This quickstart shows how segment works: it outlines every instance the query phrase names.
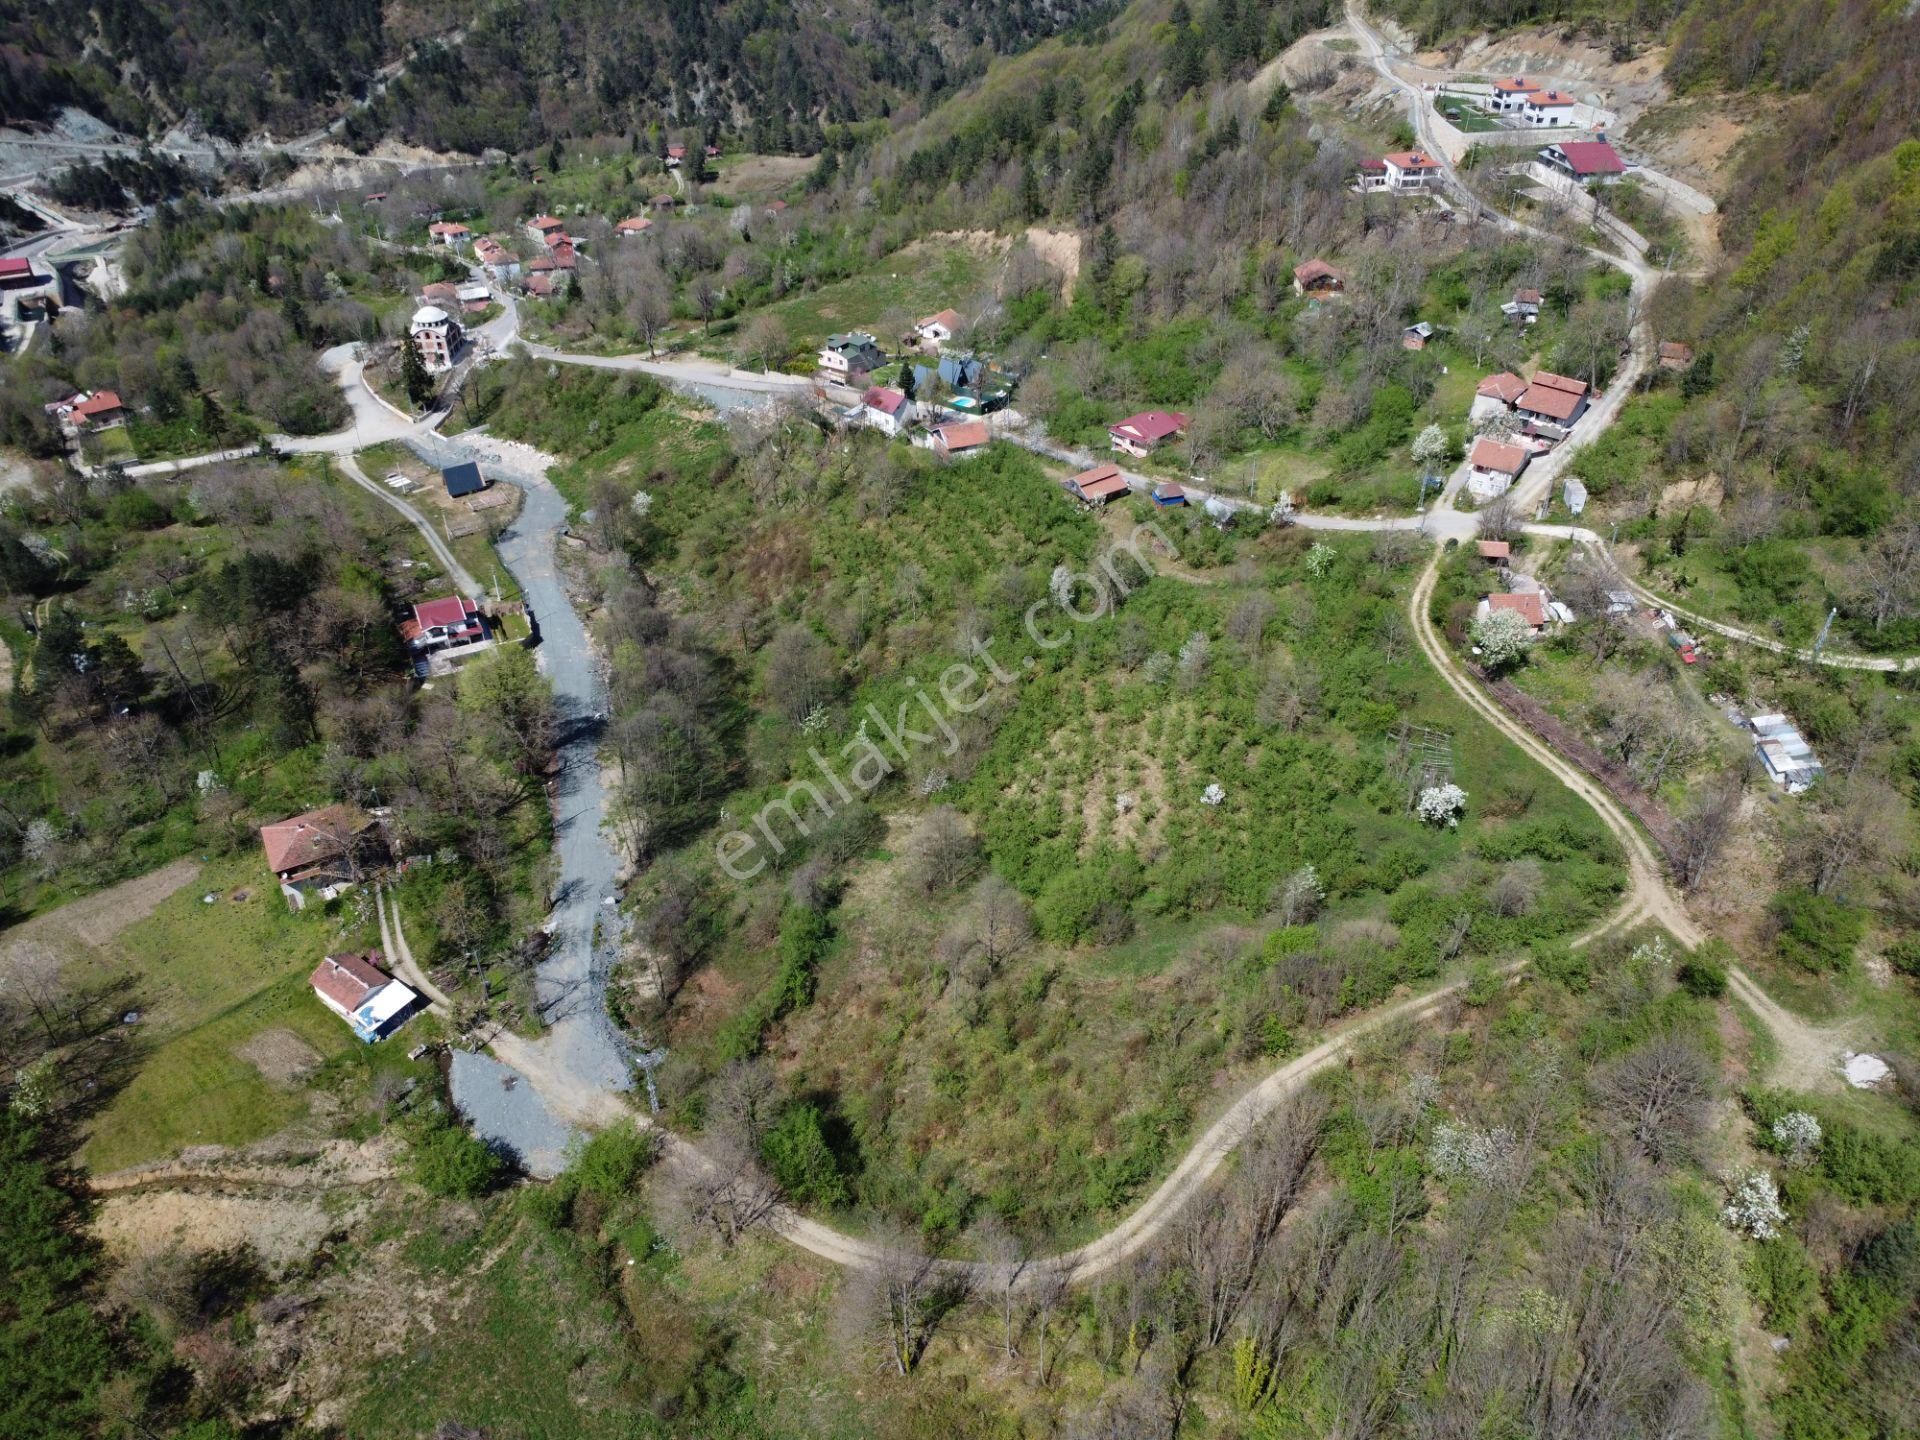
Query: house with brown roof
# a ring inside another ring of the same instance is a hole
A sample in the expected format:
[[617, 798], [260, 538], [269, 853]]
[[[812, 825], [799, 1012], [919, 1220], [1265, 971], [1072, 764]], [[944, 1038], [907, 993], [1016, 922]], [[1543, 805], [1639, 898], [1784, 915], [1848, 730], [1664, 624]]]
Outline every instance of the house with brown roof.
[[454, 249], [462, 249], [472, 242], [473, 233], [469, 227], [464, 224], [456, 222], [436, 222], [428, 226], [431, 242]]
[[1538, 128], [1570, 127], [1575, 123], [1575, 100], [1570, 94], [1552, 89], [1542, 89], [1527, 94], [1523, 99], [1518, 116], [1524, 124]]
[[952, 338], [962, 323], [957, 311], [947, 308], [914, 323], [913, 335], [922, 347], [936, 349]]
[[1541, 370], [1535, 374], [1527, 389], [1515, 403], [1515, 410], [1524, 420], [1564, 430], [1572, 426], [1587, 409], [1590, 399], [1588, 386], [1585, 382]]
[[1304, 262], [1293, 269], [1293, 287], [1297, 296], [1321, 296], [1341, 293], [1344, 289], [1344, 274], [1324, 260], [1316, 258]]
[[1504, 315], [1522, 325], [1537, 324], [1543, 301], [1542, 293], [1538, 289], [1528, 288], [1516, 288], [1510, 301], [1502, 304], [1500, 308]]
[[1067, 490], [1084, 503], [1091, 505], [1103, 505], [1114, 499], [1123, 497], [1129, 493], [1131, 487], [1117, 465], [1110, 463], [1099, 465], [1070, 477], [1062, 482]]
[[959, 458], [985, 452], [991, 440], [990, 428], [982, 421], [961, 421], [936, 427], [932, 433], [931, 446], [935, 453], [950, 458]]
[[1539, 89], [1535, 83], [1523, 77], [1505, 77], [1494, 82], [1485, 109], [1496, 114], [1518, 114], [1523, 107], [1526, 97]]
[[1511, 555], [1511, 543], [1504, 540], [1479, 540], [1477, 544], [1477, 552], [1480, 559], [1497, 568], [1504, 568], [1508, 565]]
[[1378, 161], [1362, 165], [1357, 187], [1363, 191], [1385, 191], [1398, 194], [1423, 192], [1441, 187], [1444, 172], [1440, 162], [1429, 153], [1418, 150], [1389, 153]]
[[1660, 341], [1658, 347], [1658, 364], [1661, 369], [1673, 371], [1684, 371], [1690, 368], [1693, 362], [1694, 354], [1692, 347], [1682, 342], [1672, 341]]
[[126, 410], [116, 391], [100, 390], [81, 398], [68, 409], [65, 417], [68, 426], [73, 433], [94, 433], [125, 424], [128, 418]]
[[1490, 500], [1505, 492], [1516, 482], [1529, 460], [1531, 454], [1523, 447], [1482, 436], [1475, 440], [1469, 450], [1467, 489], [1477, 499]]
[[316, 892], [324, 899], [331, 899], [362, 876], [367, 867], [383, 862], [387, 849], [377, 821], [346, 805], [330, 805], [261, 827], [260, 834], [268, 865], [293, 909], [304, 909], [307, 894]]
[[664, 159], [666, 167], [670, 169], [676, 169], [680, 167], [686, 155], [686, 146], [679, 144], [672, 144], [665, 148]]
[[648, 202], [650, 208], [658, 211], [674, 209], [678, 203], [676, 197], [670, 194], [663, 193], [652, 196]]
[[1540, 159], [1551, 168], [1564, 173], [1583, 185], [1612, 184], [1624, 176], [1626, 167], [1611, 145], [1604, 140], [1565, 141], [1543, 147], [1539, 152]]
[[385, 956], [378, 949], [359, 953], [345, 953], [326, 956], [310, 977], [310, 987], [323, 1004], [347, 1022], [357, 1037], [368, 1044], [383, 1038], [403, 1023], [420, 999], [416, 992], [384, 971]]
[[1517, 614], [1535, 634], [1545, 631], [1548, 619], [1547, 599], [1545, 595], [1537, 590], [1521, 593], [1487, 595], [1476, 609], [1477, 615], [1482, 616], [1503, 611]]
[[525, 227], [529, 238], [544, 244], [549, 236], [555, 233], [564, 233], [565, 226], [563, 221], [549, 214], [542, 214], [529, 221]]
[[1520, 397], [1527, 390], [1527, 382], [1519, 376], [1510, 372], [1499, 372], [1484, 378], [1478, 383], [1469, 414], [1469, 421], [1483, 420], [1498, 414], [1510, 413]]
[[621, 237], [643, 234], [652, 227], [653, 222], [644, 216], [630, 216], [618, 221], [613, 227], [615, 235]]

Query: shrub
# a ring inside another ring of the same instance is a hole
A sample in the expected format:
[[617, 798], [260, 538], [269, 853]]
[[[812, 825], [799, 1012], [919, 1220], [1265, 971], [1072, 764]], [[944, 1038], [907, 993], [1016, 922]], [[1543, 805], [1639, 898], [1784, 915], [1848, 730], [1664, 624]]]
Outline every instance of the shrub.
[[1788, 1218], [1780, 1202], [1776, 1185], [1771, 1175], [1764, 1171], [1754, 1171], [1741, 1180], [1723, 1210], [1723, 1217], [1731, 1227], [1752, 1238], [1764, 1241], [1775, 1237]]
[[442, 1122], [414, 1141], [411, 1162], [415, 1181], [432, 1194], [444, 1198], [472, 1199], [489, 1192], [500, 1182], [505, 1169], [504, 1162], [495, 1151], [461, 1126]]
[[602, 1131], [583, 1144], [570, 1159], [569, 1172], [580, 1188], [608, 1201], [630, 1192], [641, 1173], [652, 1161], [656, 1148], [654, 1136], [629, 1122]]
[[1724, 995], [1727, 988], [1727, 972], [1723, 965], [1703, 954], [1694, 954], [1682, 961], [1675, 972], [1677, 982], [1688, 994], [1704, 999], [1715, 999]]
[[1797, 1330], [1815, 1299], [1818, 1288], [1818, 1275], [1799, 1240], [1791, 1234], [1781, 1234], [1754, 1247], [1747, 1260], [1747, 1280], [1749, 1291], [1769, 1327], [1779, 1333]]
[[1842, 972], [1851, 965], [1853, 953], [1866, 927], [1864, 914], [1830, 897], [1799, 887], [1777, 895], [1768, 907], [1775, 929], [1775, 948], [1782, 959], [1812, 974]]

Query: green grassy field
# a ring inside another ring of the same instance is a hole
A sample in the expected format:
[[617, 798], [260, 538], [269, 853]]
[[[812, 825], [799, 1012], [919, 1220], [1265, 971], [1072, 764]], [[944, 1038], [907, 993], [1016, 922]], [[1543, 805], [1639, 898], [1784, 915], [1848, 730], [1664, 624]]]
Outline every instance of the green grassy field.
[[78, 962], [71, 978], [87, 984], [130, 977], [129, 1003], [145, 1012], [136, 1040], [142, 1048], [132, 1080], [93, 1118], [82, 1159], [92, 1170], [109, 1171], [167, 1154], [186, 1144], [243, 1144], [269, 1135], [305, 1113], [309, 1099], [298, 1085], [270, 1078], [237, 1052], [269, 1030], [287, 1030], [322, 1060], [358, 1044], [342, 1021], [325, 1010], [306, 987], [307, 974], [327, 952], [378, 944], [377, 926], [358, 920], [350, 897], [333, 907], [315, 905], [298, 915], [290, 911], [256, 852], [208, 864], [198, 878], [106, 945]]

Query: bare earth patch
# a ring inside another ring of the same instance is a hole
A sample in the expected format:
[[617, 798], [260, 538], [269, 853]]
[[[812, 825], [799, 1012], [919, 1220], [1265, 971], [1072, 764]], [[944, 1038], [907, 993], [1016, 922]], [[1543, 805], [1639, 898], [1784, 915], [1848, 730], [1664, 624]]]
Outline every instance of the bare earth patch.
[[304, 1040], [289, 1030], [277, 1027], [262, 1031], [236, 1049], [235, 1054], [252, 1065], [271, 1083], [292, 1088], [321, 1063], [321, 1056]]
[[365, 1202], [330, 1207], [324, 1195], [282, 1193], [246, 1195], [180, 1190], [154, 1190], [110, 1196], [98, 1206], [93, 1232], [110, 1254], [122, 1259], [177, 1248], [189, 1252], [215, 1252], [248, 1245], [269, 1266], [278, 1270], [304, 1263], [333, 1232], [350, 1228]]

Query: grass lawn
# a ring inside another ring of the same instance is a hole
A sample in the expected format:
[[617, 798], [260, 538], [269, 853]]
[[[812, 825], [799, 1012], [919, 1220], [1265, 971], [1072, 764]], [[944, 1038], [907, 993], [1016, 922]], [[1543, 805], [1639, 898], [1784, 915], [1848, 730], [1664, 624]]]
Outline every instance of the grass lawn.
[[138, 1038], [146, 1048], [131, 1082], [95, 1117], [81, 1158], [93, 1170], [115, 1170], [195, 1143], [243, 1144], [270, 1134], [305, 1111], [306, 1099], [295, 1087], [273, 1081], [235, 1052], [267, 1029], [287, 1029], [324, 1058], [356, 1043], [344, 1024], [323, 1009], [305, 985], [305, 976], [328, 951], [377, 943], [377, 926], [355, 919], [352, 898], [291, 913], [254, 852], [207, 864], [197, 881], [176, 893], [110, 943], [77, 963], [82, 981], [103, 982], [126, 974], [134, 983], [129, 1003], [146, 1013]]
[[1221, 466], [1218, 473], [1221, 488], [1228, 493], [1243, 493], [1262, 503], [1273, 503], [1282, 491], [1288, 491], [1298, 500], [1313, 483], [1327, 476], [1328, 468], [1324, 460], [1299, 448], [1282, 447], [1256, 451], [1234, 458]]
[[1497, 131], [1503, 128], [1494, 118], [1486, 114], [1469, 100], [1441, 101], [1435, 107], [1439, 113], [1463, 133], [1484, 133]]

